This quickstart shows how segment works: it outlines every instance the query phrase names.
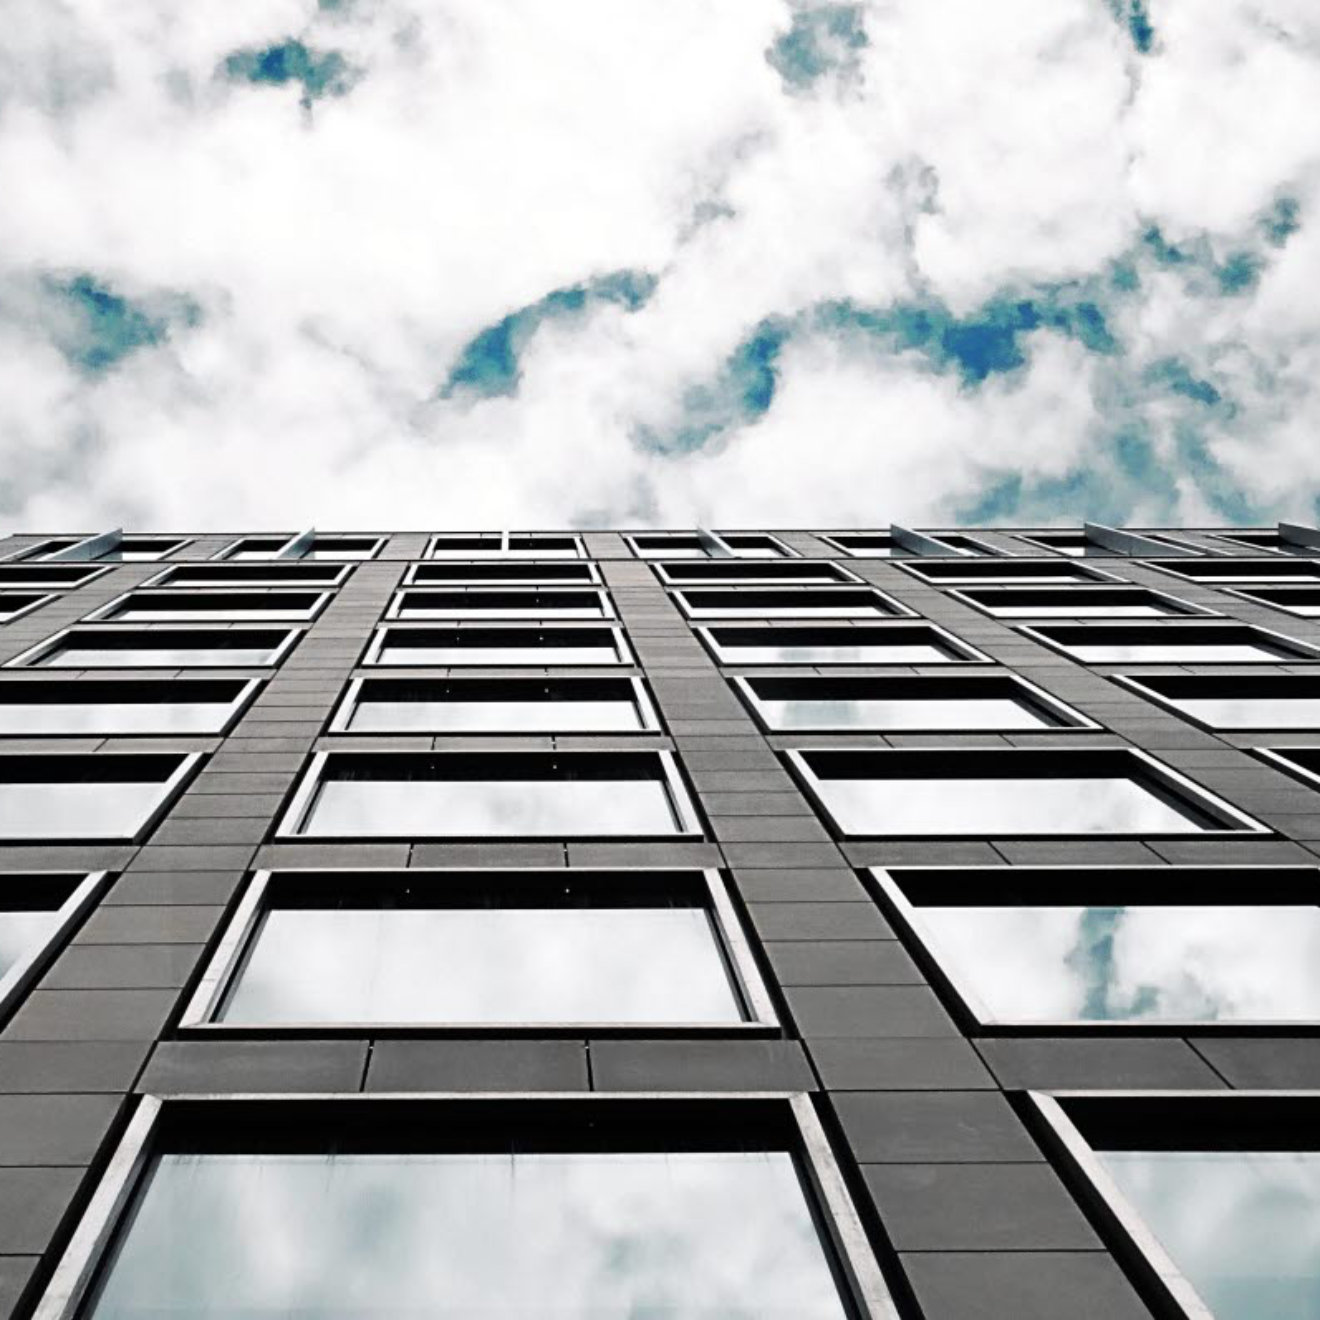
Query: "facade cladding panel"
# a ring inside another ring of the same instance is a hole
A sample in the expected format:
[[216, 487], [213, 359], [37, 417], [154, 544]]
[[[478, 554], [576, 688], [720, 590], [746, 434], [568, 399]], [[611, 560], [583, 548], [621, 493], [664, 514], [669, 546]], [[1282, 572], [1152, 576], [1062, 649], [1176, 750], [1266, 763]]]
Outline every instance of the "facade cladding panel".
[[1320, 755], [1320, 533], [1308, 528], [1135, 529], [788, 529], [226, 534], [41, 532], [0, 541], [0, 1316], [258, 1313], [491, 1315], [1078, 1320], [1320, 1317]]

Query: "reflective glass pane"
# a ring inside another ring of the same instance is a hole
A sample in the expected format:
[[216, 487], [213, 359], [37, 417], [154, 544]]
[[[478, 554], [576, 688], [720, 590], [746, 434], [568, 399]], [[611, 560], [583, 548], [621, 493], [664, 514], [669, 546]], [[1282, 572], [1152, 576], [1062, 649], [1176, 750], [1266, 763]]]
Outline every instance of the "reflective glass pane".
[[959, 729], [964, 730], [1023, 730], [1057, 726], [1027, 704], [1008, 698], [928, 700], [910, 699], [817, 700], [796, 698], [783, 700], [762, 699], [757, 703], [770, 727], [777, 730], [854, 728], [903, 730]]
[[17, 964], [26, 958], [41, 945], [54, 926], [57, 914], [52, 910], [13, 910], [0, 912], [0, 978], [4, 977]]
[[872, 645], [794, 644], [786, 642], [778, 645], [736, 645], [722, 644], [721, 648], [730, 663], [745, 664], [805, 663], [860, 664], [880, 663], [885, 664], [938, 663], [962, 659], [950, 651], [930, 644]]
[[421, 780], [330, 780], [320, 785], [302, 833], [315, 836], [522, 836], [670, 834], [679, 830], [665, 785], [657, 780]]
[[893, 612], [880, 597], [868, 592], [846, 589], [819, 591], [769, 591], [750, 588], [742, 591], [722, 590], [689, 590], [681, 593], [692, 616], [698, 618], [813, 618], [889, 617]]
[[214, 733], [222, 730], [234, 708], [230, 702], [47, 702], [22, 704], [12, 701], [0, 702], [0, 735], [59, 735], [85, 733]]
[[0, 594], [0, 621], [12, 618], [42, 600], [43, 596], [36, 594], [23, 594], [11, 592]]
[[613, 641], [589, 642], [585, 635], [582, 644], [570, 646], [550, 645], [534, 642], [522, 645], [463, 645], [457, 644], [411, 645], [391, 644], [389, 640], [382, 645], [377, 663], [384, 665], [441, 665], [496, 666], [509, 665], [562, 666], [616, 664], [621, 661]]
[[4, 782], [0, 784], [0, 838], [118, 838], [134, 836], [161, 797], [161, 782], [54, 782], [38, 783]]
[[1135, 643], [1100, 642], [1092, 643], [1069, 642], [1067, 650], [1083, 661], [1094, 663], [1120, 663], [1133, 662], [1166, 663], [1190, 662], [1194, 663], [1271, 661], [1278, 660], [1280, 653], [1265, 646], [1247, 642], [1207, 644], [1180, 643], [1172, 638], [1165, 642]]
[[996, 1018], [1006, 1021], [1126, 1020], [1283, 1021], [1320, 1020], [1320, 910], [1313, 906], [1060, 906], [922, 907], [919, 915], [953, 970]]
[[220, 1016], [230, 1023], [359, 1022], [508, 1023], [601, 1022], [737, 1022], [744, 1018], [725, 970], [708, 913], [700, 907], [644, 908], [572, 907], [433, 909], [412, 908], [274, 909], [266, 915], [237, 987]]
[[445, 591], [405, 590], [398, 599], [397, 617], [406, 619], [487, 617], [492, 618], [518, 618], [599, 619], [608, 615], [603, 596], [595, 591], [545, 591], [516, 589], [508, 591]]
[[91, 1313], [101, 1320], [295, 1316], [305, 1320], [381, 1317], [601, 1320], [605, 1317], [645, 1317], [649, 1320], [844, 1320], [843, 1308], [794, 1161], [785, 1151], [665, 1151], [653, 1153], [561, 1153], [162, 1155], [158, 1160]]
[[1317, 1320], [1320, 1316], [1320, 1152], [1229, 1150], [1205, 1151], [1103, 1151], [1096, 1156], [1217, 1320]]
[[354, 732], [430, 731], [443, 732], [543, 732], [638, 731], [644, 727], [637, 705], [633, 700], [474, 700], [450, 699], [446, 700], [365, 700], [354, 707], [347, 727]]
[[908, 835], [1100, 834], [1195, 833], [1204, 827], [1136, 781], [1117, 777], [1059, 777], [1052, 778], [828, 779], [821, 781], [822, 797], [845, 833]]
[[1009, 618], [1073, 617], [1124, 618], [1162, 617], [1179, 612], [1156, 601], [1136, 601], [1124, 604], [1089, 604], [1083, 598], [1074, 602], [1061, 604], [1044, 603], [1034, 604], [1000, 604], [989, 598], [980, 602], [994, 615]]
[[224, 667], [259, 667], [271, 663], [272, 649], [268, 646], [244, 647], [115, 647], [111, 648], [65, 643], [39, 660], [40, 665], [53, 668]]
[[115, 609], [109, 617], [126, 622], [168, 622], [175, 621], [202, 622], [286, 619], [301, 620], [310, 617], [313, 607], [283, 604], [276, 598], [268, 605], [257, 607], [248, 606], [196, 605], [185, 604], [162, 606], [155, 604], [136, 605], [129, 603]]
[[1195, 698], [1181, 697], [1169, 702], [1180, 710], [1212, 727], [1224, 729], [1245, 728], [1305, 729], [1320, 727], [1320, 697], [1306, 698], [1275, 698], [1255, 697], [1233, 698]]

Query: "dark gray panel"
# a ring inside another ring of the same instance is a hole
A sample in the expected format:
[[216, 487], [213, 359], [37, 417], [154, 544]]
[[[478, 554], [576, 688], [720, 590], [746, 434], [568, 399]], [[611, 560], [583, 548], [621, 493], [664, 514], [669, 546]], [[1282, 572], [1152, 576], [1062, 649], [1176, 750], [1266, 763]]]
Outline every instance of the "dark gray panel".
[[594, 1089], [605, 1091], [712, 1091], [813, 1090], [816, 1082], [798, 1042], [777, 1040], [641, 1041], [596, 1040], [590, 1043]]
[[1014, 1111], [1001, 1096], [985, 1092], [837, 1092], [830, 1096], [855, 1157], [861, 1162], [892, 1163], [1035, 1162], [1043, 1157]]
[[0, 1256], [43, 1252], [70, 1206], [84, 1174], [82, 1169], [54, 1167], [22, 1168], [0, 1168]]
[[587, 1057], [584, 1041], [553, 1041], [513, 1040], [503, 1041], [383, 1040], [376, 1043], [369, 1063], [365, 1089], [369, 1091], [571, 1091], [588, 1089]]
[[807, 1043], [809, 1052], [824, 1085], [831, 1090], [948, 1090], [995, 1089], [995, 1082], [970, 1044], [963, 1039], [837, 1039], [816, 1039]]
[[79, 1166], [88, 1164], [95, 1156], [110, 1127], [121, 1101], [119, 1096], [97, 1095], [10, 1095], [0, 1095], [0, 1166]]
[[1214, 1087], [1224, 1084], [1186, 1042], [1174, 1037], [1143, 1038], [1090, 1036], [1069, 1038], [999, 1038], [978, 1040], [977, 1048], [1005, 1089], [1091, 1089]]
[[148, 1093], [281, 1092], [358, 1092], [368, 1049], [364, 1041], [271, 1040], [267, 1041], [185, 1041], [165, 1041], [157, 1046], [138, 1083], [138, 1090]]

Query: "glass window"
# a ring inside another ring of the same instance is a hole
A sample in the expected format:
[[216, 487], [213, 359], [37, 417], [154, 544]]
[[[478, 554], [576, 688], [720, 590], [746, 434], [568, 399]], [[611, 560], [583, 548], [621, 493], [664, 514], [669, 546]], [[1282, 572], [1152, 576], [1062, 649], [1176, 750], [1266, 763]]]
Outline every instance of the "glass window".
[[1133, 586], [1072, 586], [1055, 589], [1042, 587], [992, 587], [959, 589], [948, 593], [996, 617], [1011, 618], [1069, 617], [1074, 618], [1141, 618], [1212, 613], [1194, 605], [1145, 588]]
[[1320, 786], [1320, 747], [1312, 746], [1266, 749], [1260, 753], [1265, 759], [1287, 770], [1308, 783]]
[[346, 566], [308, 564], [304, 559], [263, 563], [213, 561], [204, 563], [171, 565], [153, 580], [151, 586], [191, 587], [303, 587], [332, 588], [340, 584], [351, 570]]
[[1181, 624], [1173, 625], [1135, 625], [1091, 626], [1045, 625], [1020, 630], [1025, 634], [1083, 662], [1096, 664], [1143, 663], [1271, 663], [1283, 660], [1313, 660], [1318, 653], [1297, 640], [1243, 625]]
[[1299, 868], [1142, 869], [1008, 868], [875, 872], [879, 882], [981, 1022], [1025, 1024], [1320, 1021], [1320, 872]]
[[[151, 1156], [85, 1313], [102, 1320], [147, 1317], [298, 1316], [300, 1320], [413, 1316], [452, 1320], [599, 1319], [603, 1317], [746, 1317], [750, 1320], [845, 1320], [855, 1309], [844, 1301], [799, 1150], [787, 1132], [769, 1131], [705, 1117], [711, 1102], [686, 1101], [678, 1117], [644, 1101], [600, 1121], [603, 1135], [561, 1103], [543, 1102], [510, 1134], [433, 1106], [431, 1122], [377, 1111], [371, 1143], [354, 1130], [369, 1119], [318, 1127], [306, 1104], [282, 1102], [305, 1115], [302, 1133], [271, 1140], [272, 1121], [228, 1133], [219, 1153], [203, 1132], [183, 1153], [166, 1145]], [[855, 1220], [841, 1240], [861, 1240]]]
[[638, 558], [705, 559], [709, 557], [709, 547], [696, 535], [668, 534], [644, 535], [626, 537]]
[[[985, 555], [998, 553], [985, 543], [973, 537], [958, 533], [934, 531], [925, 531], [917, 534], [934, 540], [949, 553], [958, 553], [968, 555]], [[925, 552], [939, 554], [939, 550]]]
[[1092, 540], [1082, 531], [1063, 531], [1059, 532], [1018, 533], [1016, 538], [1029, 544], [1039, 546], [1072, 557], [1115, 557], [1118, 553], [1099, 543]]
[[[310, 560], [362, 560], [372, 558], [378, 551], [382, 538], [370, 536], [340, 536], [316, 534], [303, 553], [289, 560], [290, 564]], [[230, 544], [216, 558], [239, 561], [265, 561], [273, 559], [295, 539], [293, 534], [285, 535], [243, 537]]]
[[886, 624], [882, 626], [831, 626], [709, 627], [696, 630], [721, 662], [731, 665], [810, 664], [824, 665], [925, 664], [984, 662], [985, 658], [941, 629], [929, 624]]
[[205, 591], [140, 589], [130, 593], [97, 612], [93, 617], [128, 622], [141, 622], [253, 620], [308, 620], [316, 615], [329, 598], [328, 594], [305, 591]]
[[950, 560], [926, 559], [906, 561], [902, 566], [909, 573], [931, 583], [947, 586], [989, 584], [1039, 585], [1085, 583], [1115, 580], [1102, 571], [1058, 559], [1040, 560], [999, 558], [991, 560]]
[[1227, 677], [1200, 675], [1127, 677], [1123, 682], [1210, 729], [1320, 729], [1320, 677], [1281, 674], [1266, 676]]
[[53, 736], [83, 734], [211, 734], [222, 733], [255, 691], [256, 683], [226, 680], [206, 681], [182, 680], [140, 682], [45, 679], [40, 681], [0, 682], [0, 736]]
[[7, 1007], [23, 991], [43, 965], [51, 945], [93, 897], [103, 879], [103, 875], [65, 874], [50, 872], [25, 874], [0, 872], [0, 1009]]
[[0, 623], [12, 620], [54, 599], [52, 595], [34, 592], [0, 591]]
[[852, 557], [867, 558], [885, 558], [905, 556], [909, 553], [897, 544], [889, 533], [885, 532], [816, 534], [818, 539]]
[[565, 588], [488, 590], [477, 588], [461, 588], [452, 590], [408, 589], [398, 593], [390, 609], [389, 617], [404, 619], [452, 619], [476, 617], [501, 618], [565, 618], [569, 619], [610, 618], [613, 614], [608, 597], [603, 590], [584, 590]]
[[1035, 1103], [1066, 1142], [1066, 1158], [1080, 1167], [1150, 1268], [1142, 1275], [1147, 1287], [1161, 1292], [1159, 1312], [1227, 1320], [1313, 1320], [1320, 1312], [1320, 1152], [1314, 1139], [1318, 1105], [1313, 1095], [1191, 1095], [1184, 1093], [1165, 1096], [1107, 1098], [1098, 1094], [1036, 1098]]
[[426, 558], [456, 558], [461, 559], [496, 556], [511, 556], [537, 559], [570, 558], [584, 558], [580, 539], [574, 536], [510, 533], [480, 533], [476, 534], [444, 534], [433, 537]]
[[46, 564], [24, 563], [20, 564], [0, 564], [0, 588], [39, 588], [47, 590], [76, 587], [102, 574], [105, 570], [94, 565], [76, 564]]
[[524, 678], [481, 679], [459, 678], [429, 680], [373, 679], [356, 682], [332, 725], [333, 731], [358, 733], [427, 732], [442, 734], [501, 732], [638, 732], [658, 730], [658, 721], [639, 679]]
[[737, 1024], [751, 1019], [732, 973], [715, 906], [717, 892], [726, 918], [734, 920], [721, 879], [694, 873], [468, 873], [411, 871], [391, 873], [292, 873], [258, 876], [220, 959], [217, 980], [234, 979], [220, 998], [206, 990], [197, 1018], [241, 1026], [377, 1023], [465, 1025], [556, 1024]]
[[122, 537], [115, 546], [94, 557], [98, 562], [150, 562], [164, 558], [187, 543], [182, 539], [161, 540], [143, 537], [129, 537]]
[[319, 755], [283, 825], [282, 833], [319, 837], [557, 837], [670, 836], [697, 832], [695, 813], [668, 753], [652, 752], [377, 754], [332, 753]]
[[1222, 802], [1213, 799], [1152, 760], [1131, 752], [1095, 749], [1083, 752], [1009, 751], [960, 751], [953, 756], [943, 751], [802, 751], [789, 754], [843, 835], [883, 836], [1150, 835], [1197, 833], [1208, 830], [1264, 829]]
[[1320, 617], [1320, 586], [1264, 586], [1235, 590], [1231, 593], [1251, 602], [1257, 603], [1305, 617]]
[[81, 537], [70, 537], [50, 538], [30, 543], [16, 551], [11, 557], [17, 559], [27, 560], [40, 556], [50, 555], [77, 545], [86, 538]]
[[869, 587], [768, 589], [764, 588], [726, 589], [691, 588], [674, 592], [687, 615], [695, 619], [734, 618], [860, 618], [889, 617], [908, 613], [892, 599]]
[[1239, 545], [1254, 549], [1265, 549], [1287, 553], [1314, 553], [1313, 549], [1283, 540], [1277, 530], [1259, 530], [1243, 529], [1228, 533], [1212, 533], [1213, 538], [1235, 546]]
[[1266, 559], [1256, 559], [1225, 557], [1221, 558], [1160, 560], [1148, 561], [1149, 566], [1186, 579], [1207, 583], [1272, 582], [1298, 581], [1320, 583], [1320, 561], [1279, 556]]
[[91, 627], [75, 629], [48, 640], [11, 663], [18, 665], [69, 669], [225, 667], [253, 668], [273, 665], [293, 644], [298, 635], [294, 630], [161, 628], [148, 630]]
[[717, 534], [727, 547], [735, 551], [739, 558], [774, 558], [787, 557], [790, 553], [785, 545], [777, 538], [771, 535], [761, 533], [719, 532]]
[[592, 666], [628, 664], [632, 659], [620, 627], [500, 627], [457, 626], [448, 628], [389, 627], [379, 630], [367, 659], [368, 664], [398, 666]]
[[747, 563], [726, 559], [701, 562], [662, 562], [656, 566], [661, 580], [674, 585], [736, 583], [786, 583], [803, 584], [856, 582], [853, 575], [829, 562], [813, 562], [800, 559]]
[[[704, 559], [712, 557], [709, 543], [696, 534], [687, 534], [636, 534], [625, 538], [639, 558]], [[780, 558], [791, 557], [791, 553], [779, 539], [767, 533], [714, 533], [726, 549], [741, 559]]]
[[1014, 731], [1085, 726], [1088, 722], [1046, 694], [1015, 678], [994, 675], [972, 679], [802, 676], [737, 678], [734, 682], [768, 730], [775, 732], [849, 730], [902, 731]]
[[471, 562], [447, 561], [424, 563], [412, 566], [406, 579], [408, 583], [420, 585], [487, 584], [533, 584], [590, 586], [598, 582], [594, 563], [565, 561], [545, 563], [512, 560]]
[[0, 840], [98, 839], [134, 839], [178, 788], [199, 759], [194, 755], [164, 754], [138, 755], [134, 754], [54, 755], [0, 755]]

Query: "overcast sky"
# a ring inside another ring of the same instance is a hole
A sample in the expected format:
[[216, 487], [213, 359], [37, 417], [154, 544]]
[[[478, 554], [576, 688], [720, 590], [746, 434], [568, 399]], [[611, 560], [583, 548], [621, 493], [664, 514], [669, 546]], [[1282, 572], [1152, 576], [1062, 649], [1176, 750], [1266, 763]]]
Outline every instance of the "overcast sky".
[[1315, 0], [800, 0], [5, 0], [0, 28], [0, 519], [7, 528], [260, 526], [853, 525], [1104, 521], [1141, 523], [1316, 519], [1320, 474], [1320, 11]]

